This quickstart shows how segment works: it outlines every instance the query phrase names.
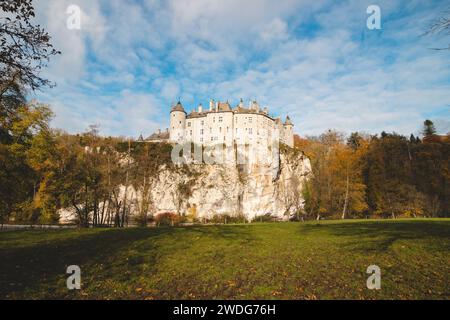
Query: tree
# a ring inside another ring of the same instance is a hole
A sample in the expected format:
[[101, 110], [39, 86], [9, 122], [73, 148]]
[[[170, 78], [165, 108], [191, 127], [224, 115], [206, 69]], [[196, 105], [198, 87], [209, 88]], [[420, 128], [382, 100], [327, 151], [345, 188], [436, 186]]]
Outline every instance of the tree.
[[[426, 31], [425, 34], [430, 35], [428, 34], [433, 34], [444, 33], [448, 35], [450, 34], [450, 9], [447, 9], [441, 16], [433, 20]], [[450, 43], [447, 47], [439, 48], [432, 48], [435, 50], [450, 50]]]
[[34, 9], [31, 0], [5, 0], [0, 2], [0, 8], [6, 15], [0, 19], [0, 101], [11, 90], [16, 90], [15, 86], [20, 85], [35, 90], [43, 86], [51, 86], [50, 81], [39, 76], [39, 72], [45, 66], [51, 56], [61, 53], [54, 49], [51, 43], [49, 34], [39, 26], [36, 26], [31, 23], [31, 19], [35, 16]]
[[427, 119], [427, 120], [424, 121], [423, 130], [422, 132], [425, 137], [429, 137], [434, 135], [436, 134], [436, 130], [434, 125], [432, 121]]
[[[17, 221], [33, 220], [37, 221], [40, 216], [40, 209], [36, 205], [36, 197], [44, 175], [46, 161], [37, 162], [38, 153], [50, 152], [51, 142], [48, 124], [52, 114], [48, 106], [40, 105], [26, 102], [26, 89], [34, 90], [44, 86], [52, 85], [49, 81], [39, 76], [39, 72], [46, 64], [50, 57], [59, 53], [51, 46], [49, 35], [41, 27], [32, 25], [31, 20], [34, 15], [34, 9], [30, 0], [2, 0], [0, 4], [1, 15], [0, 20], [0, 219], [2, 223], [8, 220], [11, 216]], [[45, 161], [45, 156], [39, 158]]]
[[[48, 151], [43, 145], [39, 145], [43, 138], [49, 136], [49, 122], [52, 116], [52, 113], [48, 106], [39, 104], [27, 104], [18, 108], [14, 116], [7, 119], [0, 117], [0, 122], [4, 130], [2, 139], [0, 142], [0, 221], [5, 222], [13, 213], [16, 220], [27, 220], [33, 206], [31, 202], [34, 198], [39, 187], [41, 170], [45, 165], [45, 157], [39, 158], [37, 154], [38, 150], [42, 154]], [[20, 209], [26, 209], [27, 213]]]
[[361, 157], [367, 148], [367, 142], [363, 137], [357, 134], [353, 134], [347, 141], [351, 143], [344, 144], [344, 135], [334, 131], [329, 131], [317, 138], [310, 138], [310, 143], [302, 143], [305, 149], [305, 153], [310, 156], [312, 169], [312, 178], [307, 182], [303, 192], [303, 197], [305, 200], [305, 210], [308, 216], [315, 216], [316, 219], [326, 216], [339, 216], [343, 219], [355, 214], [360, 214], [368, 208], [365, 199], [365, 186], [363, 183]]
[[354, 150], [357, 150], [360, 146], [362, 137], [360, 136], [358, 132], [353, 132], [349, 137], [347, 140], [347, 145]]

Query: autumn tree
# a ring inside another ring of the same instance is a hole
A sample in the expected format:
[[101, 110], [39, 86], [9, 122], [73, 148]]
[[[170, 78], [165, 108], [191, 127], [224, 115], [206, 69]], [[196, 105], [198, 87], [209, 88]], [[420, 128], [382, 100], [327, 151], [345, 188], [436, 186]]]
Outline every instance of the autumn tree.
[[[360, 159], [366, 148], [366, 144], [362, 137], [357, 140], [353, 139], [354, 144], [345, 144], [344, 134], [333, 131], [329, 131], [317, 138], [310, 138], [310, 144], [303, 143], [304, 148], [312, 163], [312, 177], [306, 184], [303, 193], [305, 200], [305, 206], [306, 212], [318, 219], [325, 216], [339, 216], [342, 218], [346, 218], [352, 215], [362, 214], [367, 208], [365, 200], [365, 188], [362, 178], [362, 167]], [[358, 137], [353, 135], [352, 138]]]
[[25, 104], [17, 108], [14, 117], [1, 117], [0, 121], [3, 132], [0, 143], [0, 218], [2, 222], [6, 222], [8, 218], [12, 213], [17, 221], [32, 220], [37, 221], [38, 216], [32, 202], [40, 185], [40, 176], [44, 169], [45, 164], [44, 157], [39, 158], [39, 154], [42, 156], [48, 149], [44, 141], [50, 134], [49, 124], [52, 114], [48, 106], [37, 104]]
[[31, 0], [5, 0], [0, 2], [0, 130], [0, 219], [2, 223], [6, 221], [11, 217], [17, 221], [33, 221], [37, 222], [40, 218], [40, 210], [36, 205], [36, 198], [45, 168], [45, 162], [38, 163], [37, 159], [45, 159], [44, 153], [48, 152], [51, 147], [50, 131], [48, 125], [51, 115], [50, 109], [46, 106], [26, 102], [26, 93], [27, 89], [36, 90], [43, 86], [51, 85], [50, 81], [41, 77], [39, 73], [49, 60], [50, 57], [59, 53], [51, 47], [50, 36], [39, 26], [34, 26], [31, 19], [35, 16]]

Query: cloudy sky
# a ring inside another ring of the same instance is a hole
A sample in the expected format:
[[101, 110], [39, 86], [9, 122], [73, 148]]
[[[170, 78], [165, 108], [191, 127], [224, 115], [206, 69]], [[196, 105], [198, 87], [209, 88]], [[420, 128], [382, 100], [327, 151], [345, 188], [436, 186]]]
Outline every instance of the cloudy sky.
[[[316, 135], [330, 128], [346, 132], [357, 131], [375, 133], [385, 130], [406, 134], [418, 132], [425, 117], [434, 120], [440, 132], [450, 132], [450, 50], [436, 51], [429, 48], [446, 47], [450, 40], [442, 35], [422, 36], [428, 25], [448, 7], [447, 1], [406, 1], [250, 0], [104, 0], [35, 0], [37, 21], [51, 33], [53, 45], [63, 53], [52, 60], [44, 75], [58, 85], [35, 94], [36, 98], [51, 105], [56, 114], [53, 125], [73, 133], [83, 131], [91, 124], [98, 124], [105, 135], [145, 136], [168, 125], [170, 105], [180, 98], [188, 112], [201, 103], [206, 106], [210, 98], [235, 104], [242, 98], [246, 101], [255, 99], [275, 116], [290, 116], [299, 135]], [[367, 6], [377, 4], [381, 10], [381, 30], [369, 30], [366, 25]], [[67, 7], [77, 5], [81, 10], [81, 29], [67, 29]]]

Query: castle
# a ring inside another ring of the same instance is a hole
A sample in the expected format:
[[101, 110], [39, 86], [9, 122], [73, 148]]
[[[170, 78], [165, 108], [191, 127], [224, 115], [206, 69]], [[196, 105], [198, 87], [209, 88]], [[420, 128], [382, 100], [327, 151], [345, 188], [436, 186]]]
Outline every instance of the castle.
[[180, 101], [171, 108], [170, 115], [169, 141], [178, 143], [187, 142], [191, 142], [202, 145], [223, 143], [228, 146], [235, 144], [263, 144], [274, 139], [291, 147], [294, 145], [293, 130], [293, 124], [287, 115], [285, 122], [283, 124], [280, 118], [274, 118], [269, 115], [267, 108], [261, 109], [257, 101], [252, 101], [247, 108], [241, 99], [239, 104], [233, 109], [228, 102], [216, 102], [212, 99], [209, 104], [209, 109], [204, 110], [202, 104], [199, 104], [198, 109], [187, 114]]

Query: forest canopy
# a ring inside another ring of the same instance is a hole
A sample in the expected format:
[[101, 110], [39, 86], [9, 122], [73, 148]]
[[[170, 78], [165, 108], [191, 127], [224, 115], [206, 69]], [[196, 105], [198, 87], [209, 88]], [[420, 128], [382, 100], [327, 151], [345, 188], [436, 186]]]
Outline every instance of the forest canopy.
[[305, 203], [305, 215], [318, 218], [325, 216], [332, 217], [427, 217], [448, 216], [450, 209], [450, 192], [449, 188], [450, 178], [450, 135], [438, 136], [431, 120], [424, 120], [422, 139], [411, 134], [409, 138], [396, 133], [383, 132], [379, 135], [371, 135], [354, 132], [347, 137], [343, 134], [331, 130], [319, 136], [303, 139], [297, 136], [295, 140], [296, 147], [302, 149], [311, 158], [313, 175], [304, 191]]

